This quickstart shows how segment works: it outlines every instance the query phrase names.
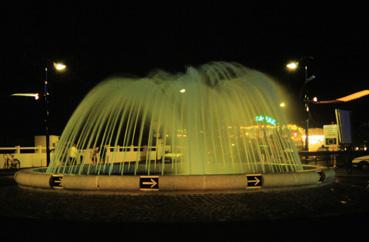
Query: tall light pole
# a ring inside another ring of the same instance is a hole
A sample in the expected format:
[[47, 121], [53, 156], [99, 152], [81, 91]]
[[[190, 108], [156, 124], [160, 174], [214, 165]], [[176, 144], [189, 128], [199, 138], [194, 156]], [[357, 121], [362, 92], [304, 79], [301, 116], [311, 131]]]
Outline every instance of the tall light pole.
[[[45, 127], [46, 147], [46, 161], [47, 167], [50, 163], [50, 141], [49, 122], [49, 102], [48, 95], [49, 97], [48, 84], [48, 69], [47, 65], [44, 69], [45, 73], [44, 86], [43, 90], [44, 104], [45, 110], [44, 123]], [[64, 72], [66, 69], [66, 65], [62, 63], [60, 63], [54, 62], [53, 65], [54, 69], [59, 72]]]
[[301, 89], [304, 93], [304, 104], [306, 115], [305, 139], [305, 150], [309, 152], [309, 139], [308, 141], [309, 130], [310, 110], [309, 103], [311, 102], [306, 86], [311, 80], [315, 79], [314, 75], [309, 76], [308, 69], [307, 60], [313, 60], [314, 58], [310, 56], [306, 57], [301, 58], [297, 61], [292, 61], [287, 64], [286, 67], [289, 71], [294, 71], [298, 69], [301, 63], [303, 65], [304, 71], [304, 83]]

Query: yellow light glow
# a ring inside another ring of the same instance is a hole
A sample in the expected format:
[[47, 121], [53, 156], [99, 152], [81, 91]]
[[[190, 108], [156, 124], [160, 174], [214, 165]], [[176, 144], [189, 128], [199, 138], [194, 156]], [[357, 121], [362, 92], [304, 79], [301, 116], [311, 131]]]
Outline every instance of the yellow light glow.
[[369, 95], [369, 90], [362, 90], [364, 91], [360, 91], [344, 97], [336, 99], [339, 101], [346, 102], [356, 99], [360, 98], [364, 96]]
[[297, 61], [292, 61], [290, 62], [286, 65], [286, 68], [291, 71], [293, 71], [297, 69], [299, 64]]
[[32, 97], [36, 99], [37, 101], [39, 98], [39, 94], [37, 93], [15, 93], [10, 96], [19, 96], [28, 97]]
[[187, 92], [186, 91], [186, 89], [182, 89], [178, 92], [183, 93]]
[[284, 108], [285, 106], [286, 108], [286, 103], [285, 102], [281, 102], [280, 105], [280, 107]]
[[317, 96], [316, 98], [315, 96], [313, 99], [313, 102], [317, 102], [318, 100]]
[[324, 143], [324, 135], [309, 135], [309, 144], [313, 145], [322, 143], [323, 141]]
[[56, 70], [60, 72], [62, 72], [66, 70], [66, 65], [60, 62], [54, 62], [53, 65], [55, 69]]

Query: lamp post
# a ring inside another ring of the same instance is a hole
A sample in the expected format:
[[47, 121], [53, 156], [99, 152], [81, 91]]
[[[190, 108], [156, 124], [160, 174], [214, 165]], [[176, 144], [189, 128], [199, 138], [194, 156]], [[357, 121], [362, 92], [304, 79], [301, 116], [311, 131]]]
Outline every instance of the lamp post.
[[[43, 90], [44, 104], [45, 111], [44, 122], [45, 127], [46, 147], [46, 161], [47, 167], [50, 163], [50, 141], [49, 122], [49, 101], [48, 96], [49, 98], [48, 83], [48, 69], [47, 65], [44, 69], [45, 73], [44, 86]], [[66, 65], [62, 63], [60, 63], [54, 62], [53, 65], [54, 69], [59, 72], [64, 72], [66, 69]]]
[[308, 137], [309, 133], [309, 129], [310, 111], [309, 104], [311, 101], [306, 87], [307, 83], [308, 83], [314, 79], [315, 79], [315, 75], [313, 75], [309, 76], [308, 69], [307, 60], [313, 60], [314, 58], [310, 56], [306, 57], [302, 57], [297, 61], [292, 61], [287, 64], [286, 67], [289, 71], [294, 71], [298, 69], [300, 64], [302, 64], [304, 69], [304, 83], [301, 89], [304, 93], [304, 105], [306, 114], [306, 118], [305, 139], [305, 150], [309, 152], [309, 142]]

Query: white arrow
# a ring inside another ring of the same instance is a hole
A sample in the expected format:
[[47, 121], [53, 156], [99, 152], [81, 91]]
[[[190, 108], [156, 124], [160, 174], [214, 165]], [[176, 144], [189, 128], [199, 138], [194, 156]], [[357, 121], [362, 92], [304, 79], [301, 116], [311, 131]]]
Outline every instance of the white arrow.
[[151, 188], [155, 187], [157, 184], [157, 183], [153, 178], [149, 179], [152, 181], [148, 182], [143, 182], [143, 185], [151, 185]]
[[261, 180], [256, 177], [253, 178], [256, 180], [249, 180], [249, 182], [255, 182], [254, 185], [255, 186], [257, 186], [260, 182]]

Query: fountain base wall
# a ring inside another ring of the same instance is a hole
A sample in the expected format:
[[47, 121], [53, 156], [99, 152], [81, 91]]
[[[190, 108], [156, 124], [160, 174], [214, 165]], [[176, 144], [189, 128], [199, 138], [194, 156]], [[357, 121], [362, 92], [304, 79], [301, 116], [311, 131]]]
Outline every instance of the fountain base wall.
[[43, 169], [30, 169], [18, 171], [15, 175], [15, 181], [21, 186], [46, 189], [77, 190], [94, 191], [186, 191], [223, 191], [238, 190], [261, 189], [315, 185], [330, 183], [334, 180], [335, 173], [333, 168], [314, 166], [305, 166], [305, 170], [301, 172], [271, 174], [248, 174], [226, 175], [195, 175], [161, 176], [97, 176], [77, 175], [47, 174], [43, 173]]

